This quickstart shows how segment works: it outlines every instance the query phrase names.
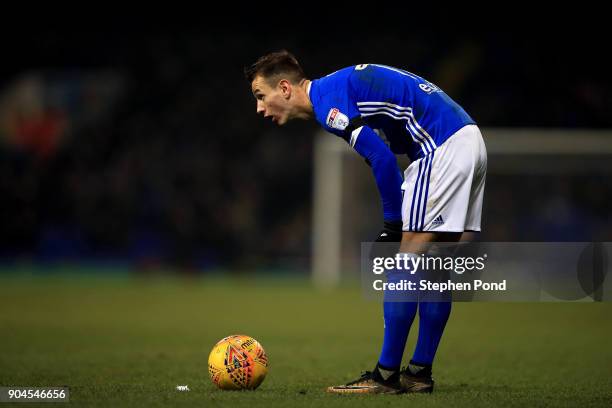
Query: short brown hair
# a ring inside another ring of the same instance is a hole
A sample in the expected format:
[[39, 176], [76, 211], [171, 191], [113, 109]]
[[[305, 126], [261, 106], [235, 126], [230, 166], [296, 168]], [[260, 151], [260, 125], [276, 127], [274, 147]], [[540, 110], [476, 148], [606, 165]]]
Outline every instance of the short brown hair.
[[270, 53], [261, 57], [253, 64], [249, 67], [245, 67], [244, 72], [246, 79], [251, 84], [256, 76], [260, 75], [266, 80], [278, 75], [285, 75], [287, 79], [294, 83], [299, 83], [305, 76], [303, 71], [296, 58], [289, 52], [285, 50]]

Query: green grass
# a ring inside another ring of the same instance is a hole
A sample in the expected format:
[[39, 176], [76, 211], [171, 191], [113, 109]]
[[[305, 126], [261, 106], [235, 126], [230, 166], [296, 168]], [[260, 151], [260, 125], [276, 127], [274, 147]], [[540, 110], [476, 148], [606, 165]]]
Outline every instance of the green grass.
[[[363, 299], [359, 287], [348, 287], [329, 293], [316, 291], [304, 280], [280, 278], [202, 279], [149, 279], [60, 277], [32, 278], [0, 277], [0, 386], [70, 386], [72, 406], [172, 406], [193, 405], [224, 408], [238, 406], [292, 407], [297, 406], [330, 407], [382, 406], [396, 405], [425, 407], [432, 406], [610, 406], [612, 399], [612, 303], [497, 304], [493, 303], [455, 304], [434, 368], [437, 389], [433, 395], [370, 396], [340, 396], [323, 393], [326, 386], [350, 380], [375, 364], [382, 338], [381, 305]], [[249, 334], [262, 342], [272, 364], [267, 378], [257, 391], [226, 392], [215, 389], [207, 376], [207, 354], [218, 339], [233, 333]], [[404, 359], [411, 356], [417, 329], [412, 330]], [[191, 392], [177, 392], [176, 385], [189, 385]]]

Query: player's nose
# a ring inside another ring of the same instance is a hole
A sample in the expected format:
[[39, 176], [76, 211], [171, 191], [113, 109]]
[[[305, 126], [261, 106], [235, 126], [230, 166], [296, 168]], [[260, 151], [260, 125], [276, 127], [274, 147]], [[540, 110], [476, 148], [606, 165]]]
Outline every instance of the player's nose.
[[257, 113], [259, 114], [263, 114], [265, 112], [265, 108], [264, 108], [263, 104], [262, 104], [258, 102], [257, 105]]

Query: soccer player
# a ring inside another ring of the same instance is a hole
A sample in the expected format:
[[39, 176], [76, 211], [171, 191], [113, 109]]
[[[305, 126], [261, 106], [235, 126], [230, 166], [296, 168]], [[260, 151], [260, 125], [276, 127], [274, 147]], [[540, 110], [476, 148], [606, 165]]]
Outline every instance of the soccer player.
[[[281, 126], [293, 119], [314, 119], [326, 130], [344, 139], [371, 167], [381, 198], [384, 211], [384, 226], [376, 242], [400, 242], [400, 253], [415, 256], [429, 244], [435, 242], [458, 242], [479, 231], [487, 161], [486, 150], [479, 128], [468, 114], [436, 85], [410, 72], [380, 64], [363, 64], [344, 68], [319, 79], [309, 80], [294, 56], [285, 50], [264, 55], [244, 71], [256, 101], [257, 112]], [[433, 392], [432, 364], [451, 309], [451, 301], [441, 301], [384, 302], [384, 339], [379, 359], [373, 371], [366, 371], [360, 378], [345, 385], [329, 387], [328, 392], [345, 393], [380, 393]], [[412, 358], [406, 369], [400, 369], [405, 343], [418, 309], [420, 319], [418, 340]], [[408, 155], [412, 161], [402, 176], [394, 154]]]

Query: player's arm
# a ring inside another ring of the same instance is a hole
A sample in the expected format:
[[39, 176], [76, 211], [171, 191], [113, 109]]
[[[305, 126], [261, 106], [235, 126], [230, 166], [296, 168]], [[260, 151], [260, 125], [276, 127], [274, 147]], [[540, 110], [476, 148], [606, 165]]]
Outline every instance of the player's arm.
[[399, 227], [401, 232], [401, 216], [402, 194], [401, 190], [402, 178], [395, 156], [377, 134], [369, 127], [363, 124], [352, 121], [347, 133], [347, 140], [350, 144], [371, 166], [381, 198], [384, 214], [385, 225], [393, 223], [394, 228]]

